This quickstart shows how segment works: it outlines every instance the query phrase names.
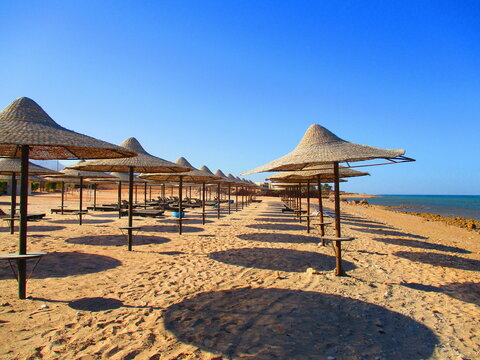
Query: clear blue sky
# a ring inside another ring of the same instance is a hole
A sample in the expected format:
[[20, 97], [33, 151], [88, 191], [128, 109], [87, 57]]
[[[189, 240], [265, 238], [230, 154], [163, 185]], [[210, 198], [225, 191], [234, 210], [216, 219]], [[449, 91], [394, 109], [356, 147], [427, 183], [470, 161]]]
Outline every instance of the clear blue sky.
[[[480, 194], [480, 174], [477, 163], [480, 153], [480, 1], [447, 1], [260, 1], [19, 1], [0, 1], [0, 109], [22, 95], [34, 99], [62, 126], [118, 144], [127, 137], [136, 136], [150, 153], [172, 161], [183, 155], [195, 166], [205, 165], [237, 175], [292, 151], [310, 124], [321, 124], [345, 140], [386, 148], [404, 148], [418, 162], [367, 168], [373, 176], [354, 179], [342, 186], [344, 190], [377, 193], [438, 194]], [[257, 181], [270, 174], [260, 174], [248, 177]]]

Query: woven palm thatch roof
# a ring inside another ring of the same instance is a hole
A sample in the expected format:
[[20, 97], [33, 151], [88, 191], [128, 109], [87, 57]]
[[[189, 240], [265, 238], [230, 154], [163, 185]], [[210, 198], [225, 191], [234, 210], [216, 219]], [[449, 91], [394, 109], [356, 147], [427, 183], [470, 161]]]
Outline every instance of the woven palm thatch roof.
[[184, 182], [194, 183], [198, 183], [209, 182], [220, 178], [208, 172], [194, 168], [184, 157], [181, 157], [174, 162], [182, 167], [191, 169], [187, 172], [175, 173], [150, 173], [140, 174], [141, 178], [152, 180], [171, 181], [179, 181], [181, 175]]
[[[28, 178], [30, 182], [36, 182], [45, 181], [45, 179], [35, 175], [30, 175]], [[12, 179], [12, 175], [0, 175], [0, 180], [3, 181], [9, 181]], [[16, 180], [20, 182], [21, 178], [20, 176], [15, 176]]]
[[30, 150], [29, 157], [35, 159], [81, 159], [90, 158], [94, 159], [128, 157], [135, 156], [135, 152], [130, 151], [115, 145], [66, 129], [59, 125], [32, 99], [22, 97], [14, 101], [0, 113], [0, 156], [20, 157], [20, 146], [29, 144]]
[[[80, 178], [70, 177], [56, 177], [46, 176], [42, 176], [44, 180], [49, 182], [53, 182], [60, 183], [58, 182], [73, 183], [77, 184], [80, 182]], [[83, 181], [86, 183], [89, 181], [87, 180]]]
[[[0, 158], [0, 174], [4, 174], [21, 173], [21, 160], [17, 158]], [[43, 167], [29, 162], [29, 174], [57, 174], [58, 172], [54, 170]]]
[[375, 147], [348, 142], [340, 138], [325, 128], [315, 123], [309, 127], [300, 142], [294, 150], [286, 155], [254, 169], [242, 174], [248, 174], [273, 171], [287, 171], [300, 170], [313, 165], [326, 164], [334, 162], [352, 162], [376, 159], [386, 159], [393, 162], [404, 161], [413, 161], [413, 159], [404, 157], [405, 150], [399, 149], [383, 149]]
[[[265, 180], [275, 181], [288, 179], [293, 180], [306, 180], [317, 181], [317, 175], [320, 175], [321, 179], [333, 181], [334, 177], [333, 167], [330, 165], [316, 165], [311, 167], [307, 168], [301, 171], [297, 171], [283, 172], [269, 177]], [[365, 176], [370, 174], [366, 172], [362, 172], [345, 167], [339, 167], [339, 178], [352, 177]]]
[[121, 143], [120, 146], [138, 154], [138, 156], [131, 158], [110, 159], [94, 160], [88, 161], [80, 165], [69, 167], [83, 170], [115, 172], [129, 172], [132, 167], [134, 171], [143, 173], [152, 172], [161, 172], [165, 173], [190, 171], [187, 168], [152, 155], [145, 150], [136, 138], [130, 137]]
[[219, 169], [218, 169], [213, 173], [220, 178], [219, 182], [226, 184], [233, 184], [237, 183], [233, 180], [229, 178]]
[[[129, 173], [123, 172], [112, 172], [109, 174], [113, 177], [112, 181], [116, 182], [120, 181], [123, 182], [128, 182], [129, 180]], [[143, 183], [147, 182], [147, 180], [139, 178], [138, 176], [134, 176], [133, 180], [135, 184], [136, 183]]]
[[241, 182], [234, 176], [230, 173], [228, 175], [227, 173], [227, 178], [232, 181], [232, 184], [238, 185], [240, 184], [244, 184]]
[[51, 175], [52, 178], [58, 177], [67, 178], [81, 178], [79, 177], [88, 178], [112, 178], [112, 176], [103, 172], [97, 171], [90, 171], [78, 170], [74, 167], [79, 166], [87, 162], [82, 160], [77, 163], [71, 167], [67, 167], [62, 170], [56, 175]]

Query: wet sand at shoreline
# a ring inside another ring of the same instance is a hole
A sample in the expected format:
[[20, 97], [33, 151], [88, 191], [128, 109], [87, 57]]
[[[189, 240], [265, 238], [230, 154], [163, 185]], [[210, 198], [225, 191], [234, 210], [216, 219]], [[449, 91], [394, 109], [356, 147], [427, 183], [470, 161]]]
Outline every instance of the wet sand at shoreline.
[[[343, 234], [357, 238], [344, 248], [344, 265], [348, 277], [334, 277], [335, 258], [331, 246], [318, 246], [318, 231], [305, 232], [305, 224], [280, 211], [280, 199], [263, 197], [263, 203], [255, 203], [240, 211], [227, 216], [224, 205], [221, 219], [216, 220], [216, 210], [209, 207], [206, 226], [201, 225], [200, 210], [188, 210], [183, 236], [178, 234], [175, 223], [168, 219], [135, 219], [134, 224], [143, 228], [134, 239], [134, 252], [128, 252], [119, 227], [126, 225], [126, 218], [118, 219], [116, 213], [95, 212], [86, 216], [84, 225], [78, 226], [74, 215], [47, 215], [47, 219], [29, 224], [28, 251], [45, 251], [51, 253], [41, 261], [27, 285], [27, 293], [33, 299], [21, 301], [16, 298], [16, 283], [6, 261], [0, 263], [0, 359], [54, 358], [101, 359], [217, 359], [225, 358], [276, 359], [474, 359], [480, 356], [480, 331], [477, 324], [480, 314], [480, 237], [478, 233], [406, 214], [396, 213], [376, 207], [342, 204]], [[45, 211], [59, 204], [58, 195], [32, 195], [30, 212]], [[17, 235], [10, 235], [4, 225], [0, 230], [0, 253], [17, 251]], [[113, 192], [99, 192], [99, 204], [114, 199]], [[2, 209], [7, 210], [8, 197], [2, 196]], [[73, 196], [69, 204], [72, 209], [76, 203]]]

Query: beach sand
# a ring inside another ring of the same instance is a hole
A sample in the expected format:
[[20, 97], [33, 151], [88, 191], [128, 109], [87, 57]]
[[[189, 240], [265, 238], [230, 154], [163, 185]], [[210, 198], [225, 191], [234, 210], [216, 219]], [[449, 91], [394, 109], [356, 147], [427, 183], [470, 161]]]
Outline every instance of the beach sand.
[[[202, 227], [199, 210], [189, 210], [183, 235], [178, 235], [175, 223], [168, 219], [135, 219], [134, 224], [143, 228], [134, 239], [134, 251], [129, 253], [118, 226], [126, 225], [126, 219], [118, 219], [116, 213], [93, 213], [86, 216], [84, 225], [78, 227], [75, 215], [49, 215], [49, 209], [59, 205], [59, 194], [31, 196], [30, 212], [48, 211], [46, 220], [29, 223], [28, 250], [50, 252], [39, 264], [27, 285], [28, 300], [17, 300], [17, 286], [6, 261], [0, 263], [0, 359], [220, 359], [237, 358], [262, 359], [480, 359], [480, 233], [370, 206], [343, 204], [343, 234], [357, 238], [344, 247], [344, 267], [348, 276], [334, 277], [335, 260], [332, 246], [318, 246], [318, 230], [306, 233], [305, 224], [280, 211], [281, 204], [278, 198], [266, 198], [230, 215], [223, 212], [219, 221], [213, 208], [208, 209], [208, 223]], [[10, 235], [5, 225], [0, 230], [0, 253], [17, 252], [17, 234]], [[100, 191], [99, 203], [114, 202], [116, 192]], [[1, 208], [8, 211], [8, 197], [1, 196]], [[69, 194], [69, 206], [75, 208], [75, 197]], [[326, 206], [332, 208], [334, 203], [326, 200]]]

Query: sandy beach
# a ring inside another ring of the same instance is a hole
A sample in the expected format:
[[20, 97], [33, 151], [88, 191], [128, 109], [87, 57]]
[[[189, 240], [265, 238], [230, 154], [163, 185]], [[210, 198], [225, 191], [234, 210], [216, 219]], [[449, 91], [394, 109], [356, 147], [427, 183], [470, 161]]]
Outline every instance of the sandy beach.
[[[127, 222], [115, 213], [91, 212], [80, 227], [74, 215], [51, 215], [49, 209], [59, 205], [59, 194], [41, 194], [30, 197], [29, 212], [47, 212], [45, 220], [29, 223], [28, 251], [48, 251], [27, 283], [28, 300], [17, 300], [17, 286], [7, 262], [0, 261], [0, 359], [302, 359], [480, 359], [480, 233], [406, 214], [396, 213], [376, 207], [342, 203], [342, 233], [357, 238], [344, 248], [345, 277], [334, 277], [335, 258], [331, 245], [320, 247], [317, 228], [307, 234], [305, 224], [282, 212], [279, 198], [265, 198], [228, 216], [224, 205], [221, 219], [216, 220], [216, 210], [208, 208], [207, 225], [202, 226], [200, 210], [188, 210], [183, 235], [178, 235], [175, 222], [170, 219], [135, 218], [135, 225], [143, 227], [134, 239], [134, 251], [128, 253], [125, 239], [118, 228]], [[17, 251], [17, 234], [10, 235], [5, 223], [0, 230], [0, 253]], [[116, 192], [99, 191], [99, 203], [114, 202]], [[8, 211], [9, 198], [1, 196], [1, 209]], [[67, 205], [75, 209], [77, 199], [70, 195]], [[326, 206], [332, 208], [334, 203], [326, 200]]]

